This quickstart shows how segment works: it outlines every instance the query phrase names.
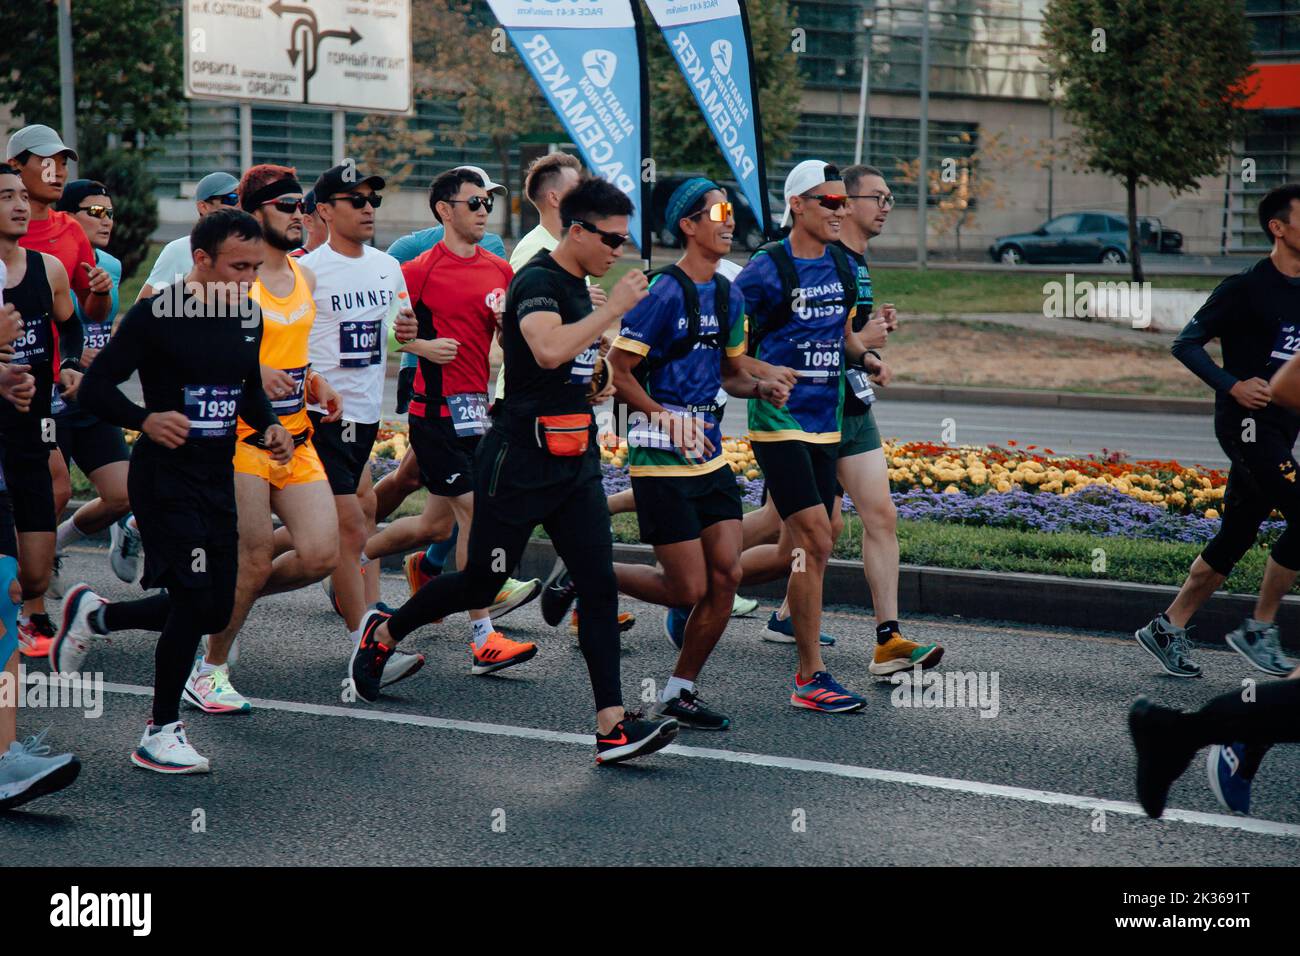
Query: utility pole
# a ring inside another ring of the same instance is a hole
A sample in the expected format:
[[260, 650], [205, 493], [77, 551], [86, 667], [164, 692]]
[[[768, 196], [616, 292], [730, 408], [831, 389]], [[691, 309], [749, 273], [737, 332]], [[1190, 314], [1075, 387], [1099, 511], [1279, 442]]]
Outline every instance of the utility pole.
[[919, 165], [917, 185], [918, 219], [917, 258], [919, 266], [925, 267], [927, 260], [928, 164], [929, 57], [930, 15], [930, 0], [924, 0], [922, 10], [919, 120]]
[[[57, 26], [59, 45], [59, 65], [61, 104], [61, 137], [65, 144], [75, 152], [78, 147], [76, 120], [70, 0], [57, 0]], [[76, 163], [69, 161], [69, 180], [76, 178]]]

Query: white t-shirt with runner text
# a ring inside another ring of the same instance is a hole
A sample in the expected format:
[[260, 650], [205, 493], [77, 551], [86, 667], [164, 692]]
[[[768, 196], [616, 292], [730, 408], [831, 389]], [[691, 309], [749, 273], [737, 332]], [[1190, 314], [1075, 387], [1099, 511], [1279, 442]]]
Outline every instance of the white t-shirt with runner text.
[[[400, 308], [410, 303], [400, 265], [395, 258], [375, 248], [363, 245], [363, 255], [358, 258], [343, 256], [326, 243], [301, 258], [300, 263], [313, 271], [317, 278], [314, 299], [317, 311], [309, 339], [310, 363], [341, 396], [344, 419], [366, 425], [380, 420], [384, 391], [388, 331]], [[309, 406], [314, 411], [324, 411], [317, 406]]]

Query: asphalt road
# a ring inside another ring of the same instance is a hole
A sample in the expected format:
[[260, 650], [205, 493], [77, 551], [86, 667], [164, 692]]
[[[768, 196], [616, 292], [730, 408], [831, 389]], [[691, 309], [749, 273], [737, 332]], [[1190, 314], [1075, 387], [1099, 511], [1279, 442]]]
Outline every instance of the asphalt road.
[[[348, 649], [339, 623], [314, 587], [257, 605], [246, 630], [234, 683], [259, 704], [249, 716], [214, 717], [186, 711], [193, 741], [214, 763], [210, 776], [165, 777], [134, 768], [127, 759], [147, 717], [154, 639], [126, 633], [96, 647], [85, 666], [113, 683], [98, 718], [68, 708], [20, 712], [21, 733], [49, 726], [51, 744], [77, 751], [85, 766], [75, 786], [0, 818], [0, 858], [39, 865], [494, 864], [858, 864], [1281, 865], [1300, 859], [1300, 805], [1293, 789], [1300, 763], [1295, 747], [1271, 753], [1255, 787], [1256, 818], [1223, 817], [1204, 783], [1203, 761], [1197, 760], [1171, 794], [1171, 819], [1153, 822], [1133, 812], [1133, 755], [1123, 721], [1128, 704], [1139, 692], [1187, 708], [1240, 685], [1245, 665], [1221, 649], [1200, 651], [1208, 677], [1192, 683], [1159, 676], [1139, 649], [1121, 636], [948, 620], [913, 621], [909, 633], [948, 647], [940, 672], [983, 671], [989, 693], [984, 708], [911, 708], [890, 703], [900, 689], [866, 675], [872, 621], [857, 613], [831, 612], [824, 625], [842, 639], [826, 658], [839, 680], [868, 694], [866, 711], [838, 717], [799, 711], [787, 704], [794, 648], [759, 640], [765, 611], [734, 621], [707, 670], [702, 691], [734, 719], [734, 730], [719, 734], [685, 731], [675, 746], [636, 764], [598, 769], [592, 763], [590, 692], [574, 638], [544, 626], [533, 604], [504, 619], [505, 630], [542, 648], [534, 661], [498, 677], [470, 677], [464, 619], [418, 631], [408, 642], [429, 657], [427, 667], [372, 706], [340, 701]], [[629, 702], [668, 676], [673, 657], [653, 608], [627, 601], [641, 620], [624, 638], [623, 683]], [[114, 599], [131, 595], [108, 571], [103, 551], [74, 550], [68, 580], [85, 575]], [[385, 576], [384, 599], [401, 600], [404, 580]]]

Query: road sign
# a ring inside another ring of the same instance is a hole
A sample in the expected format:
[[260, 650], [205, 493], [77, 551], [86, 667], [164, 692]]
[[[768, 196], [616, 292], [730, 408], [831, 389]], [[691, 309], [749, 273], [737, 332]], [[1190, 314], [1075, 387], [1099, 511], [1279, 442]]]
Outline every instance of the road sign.
[[207, 0], [185, 0], [186, 96], [271, 102], [383, 112], [410, 113], [412, 109], [411, 0]]

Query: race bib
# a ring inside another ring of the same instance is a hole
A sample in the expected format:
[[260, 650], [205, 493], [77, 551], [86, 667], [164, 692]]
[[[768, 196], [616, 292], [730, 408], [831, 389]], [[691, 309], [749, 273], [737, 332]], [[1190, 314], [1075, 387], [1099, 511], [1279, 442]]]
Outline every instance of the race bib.
[[361, 321], [344, 321], [339, 324], [339, 349], [340, 355], [339, 366], [344, 367], [364, 367], [379, 364], [381, 360], [380, 339], [382, 322], [377, 319]]
[[271, 400], [271, 407], [278, 416], [284, 416], [300, 412], [304, 407], [304, 387], [307, 369], [305, 366], [300, 368], [283, 370], [293, 379], [294, 391], [288, 396]]
[[458, 393], [445, 397], [456, 436], [463, 438], [483, 435], [486, 430], [487, 408], [487, 393]]
[[849, 386], [858, 399], [867, 405], [871, 405], [876, 399], [873, 387], [867, 372], [863, 369], [852, 367], [846, 370], [846, 379]]
[[1300, 324], [1292, 322], [1280, 324], [1270, 355], [1272, 362], [1278, 365], [1284, 364], [1294, 356], [1300, 346]]
[[841, 369], [842, 353], [842, 345], [839, 341], [825, 342], [806, 341], [796, 344], [799, 366], [796, 371], [805, 384], [837, 384]]
[[184, 411], [191, 424], [189, 438], [213, 438], [226, 437], [234, 433], [238, 406], [242, 391], [242, 385], [227, 386], [221, 385], [184, 386]]
[[100, 350], [105, 347], [111, 335], [112, 323], [107, 321], [102, 323], [83, 323], [84, 337], [84, 348]]
[[56, 382], [52, 387], [51, 404], [51, 414], [57, 415], [63, 412], [68, 408], [60, 390], [59, 386]]
[[36, 321], [25, 325], [20, 335], [12, 344], [15, 351], [13, 364], [24, 364], [35, 367], [50, 360], [50, 344], [47, 332], [48, 324], [43, 321]]
[[584, 385], [589, 384], [593, 376], [596, 361], [599, 356], [599, 343], [594, 343], [573, 359], [570, 368], [569, 383]]
[[[673, 441], [666, 423], [661, 423], [642, 414], [631, 426], [628, 433], [628, 445], [632, 447], [670, 451], [679, 451]], [[701, 432], [712, 428], [716, 421], [710, 413], [697, 406], [686, 406], [663, 404], [665, 411], [674, 415], [695, 418], [697, 426]], [[687, 460], [699, 461], [704, 458], [703, 449], [688, 449]]]

